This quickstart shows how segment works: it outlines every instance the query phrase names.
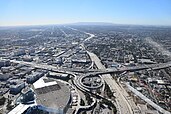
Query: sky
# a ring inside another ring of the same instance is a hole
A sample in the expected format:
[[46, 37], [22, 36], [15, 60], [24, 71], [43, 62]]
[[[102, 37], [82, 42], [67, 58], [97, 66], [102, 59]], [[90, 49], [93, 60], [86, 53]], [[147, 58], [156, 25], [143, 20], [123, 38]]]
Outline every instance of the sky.
[[27, 25], [37, 25], [56, 24], [60, 24], [80, 22], [108, 22], [116, 24], [126, 24], [149, 25], [164, 25], [171, 26], [171, 0], [0, 0], [0, 26], [4, 26]]

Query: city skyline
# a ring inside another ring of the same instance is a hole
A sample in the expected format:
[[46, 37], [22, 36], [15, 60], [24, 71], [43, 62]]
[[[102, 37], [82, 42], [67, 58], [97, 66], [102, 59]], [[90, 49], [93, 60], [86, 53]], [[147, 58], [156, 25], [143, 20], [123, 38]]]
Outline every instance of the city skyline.
[[28, 25], [38, 25], [57, 24], [61, 24], [81, 22], [105, 22], [117, 24], [124, 24], [147, 25], [164, 25], [171, 26], [171, 6], [170, 8], [171, 0], [137, 0], [110, 0], [106, 1], [102, 0], [101, 1], [97, 0], [88, 0], [84, 1], [80, 0], [60, 0], [56, 1], [52, 0], [45, 1], [47, 0], [29, 0], [25, 1], [19, 0], [14, 1], [10, 0], [6, 0], [4, 1], [0, 1], [1, 6], [0, 7], [0, 12], [1, 16], [0, 21], [0, 26], [5, 26]]

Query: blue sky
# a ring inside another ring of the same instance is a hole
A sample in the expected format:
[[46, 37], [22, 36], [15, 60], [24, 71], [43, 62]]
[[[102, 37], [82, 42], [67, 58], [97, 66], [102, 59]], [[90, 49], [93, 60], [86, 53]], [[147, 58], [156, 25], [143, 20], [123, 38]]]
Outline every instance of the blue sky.
[[171, 0], [0, 0], [0, 26], [19, 25], [29, 25], [52, 24], [71, 23], [78, 22], [110, 22], [118, 24], [129, 24], [152, 25], [171, 25]]

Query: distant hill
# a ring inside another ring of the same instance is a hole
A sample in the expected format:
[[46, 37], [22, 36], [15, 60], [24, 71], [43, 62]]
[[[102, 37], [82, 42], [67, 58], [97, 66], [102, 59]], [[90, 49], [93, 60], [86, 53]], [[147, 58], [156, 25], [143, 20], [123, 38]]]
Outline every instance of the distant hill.
[[71, 23], [68, 25], [107, 25], [105, 26], [110, 25], [115, 25], [113, 23], [103, 22], [78, 22], [76, 23]]

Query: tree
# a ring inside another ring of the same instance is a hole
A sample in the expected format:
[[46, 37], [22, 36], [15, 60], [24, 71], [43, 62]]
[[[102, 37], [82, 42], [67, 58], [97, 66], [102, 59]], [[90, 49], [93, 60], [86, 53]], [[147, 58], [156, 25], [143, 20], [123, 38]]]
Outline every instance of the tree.
[[83, 99], [81, 98], [80, 104], [81, 106], [85, 106], [85, 103]]

